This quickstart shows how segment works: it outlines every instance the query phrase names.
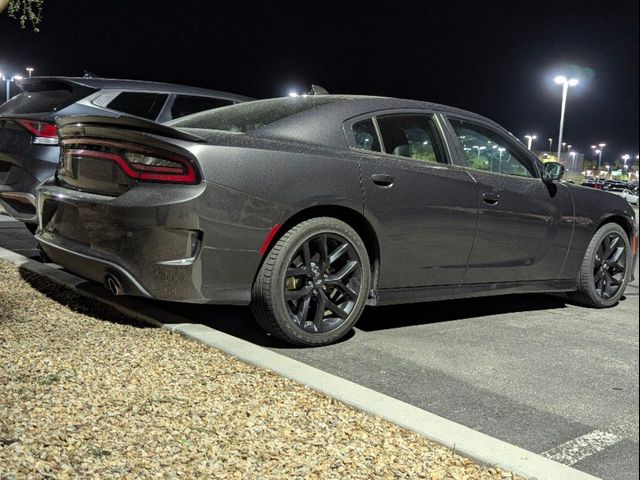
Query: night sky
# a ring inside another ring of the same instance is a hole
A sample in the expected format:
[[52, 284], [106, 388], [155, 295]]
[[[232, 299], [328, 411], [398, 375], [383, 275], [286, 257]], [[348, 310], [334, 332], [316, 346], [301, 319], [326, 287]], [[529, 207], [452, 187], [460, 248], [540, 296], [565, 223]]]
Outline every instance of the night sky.
[[40, 34], [22, 29], [4, 13], [0, 17], [0, 71], [6, 73], [24, 72], [24, 66], [35, 66], [37, 75], [82, 75], [85, 69], [105, 77], [166, 81], [228, 91], [261, 98], [284, 95], [291, 90], [305, 91], [314, 82], [334, 93], [385, 95], [438, 102], [474, 111], [492, 118], [521, 138], [528, 133], [537, 134], [536, 148], [547, 149], [549, 136], [557, 139], [561, 90], [551, 79], [572, 64], [571, 71], [581, 75], [579, 87], [570, 89], [564, 138], [579, 152], [589, 152], [591, 143], [607, 142], [604, 159], [607, 163], [624, 153], [638, 154], [639, 79], [638, 70], [638, 1], [539, 1], [535, 2], [459, 1], [389, 1], [387, 7], [378, 7], [374, 2], [204, 1], [186, 0], [171, 2], [159, 0], [102, 1], [92, 0], [46, 0]]

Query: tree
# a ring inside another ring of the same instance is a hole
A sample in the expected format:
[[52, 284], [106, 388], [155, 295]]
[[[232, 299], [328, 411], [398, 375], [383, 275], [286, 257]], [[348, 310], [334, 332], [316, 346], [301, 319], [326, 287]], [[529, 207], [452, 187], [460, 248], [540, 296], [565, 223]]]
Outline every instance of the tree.
[[0, 14], [8, 7], [7, 11], [9, 16], [17, 20], [20, 24], [21, 28], [25, 28], [27, 24], [31, 24], [35, 32], [39, 31], [38, 26], [41, 20], [41, 17], [44, 0], [0, 0]]

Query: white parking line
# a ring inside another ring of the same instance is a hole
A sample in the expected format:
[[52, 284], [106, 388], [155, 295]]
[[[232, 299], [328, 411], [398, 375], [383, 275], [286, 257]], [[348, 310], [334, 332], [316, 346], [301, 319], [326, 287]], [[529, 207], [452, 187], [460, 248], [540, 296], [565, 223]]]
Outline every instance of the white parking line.
[[585, 435], [576, 438], [550, 450], [542, 453], [542, 455], [550, 459], [570, 466], [585, 458], [586, 458], [622, 440], [620, 437], [612, 433], [596, 430]]
[[621, 441], [633, 435], [638, 430], [638, 418], [636, 415], [635, 419], [629, 419], [617, 422], [605, 429], [600, 430], [596, 430], [576, 438], [544, 452], [541, 455], [557, 462], [570, 466]]

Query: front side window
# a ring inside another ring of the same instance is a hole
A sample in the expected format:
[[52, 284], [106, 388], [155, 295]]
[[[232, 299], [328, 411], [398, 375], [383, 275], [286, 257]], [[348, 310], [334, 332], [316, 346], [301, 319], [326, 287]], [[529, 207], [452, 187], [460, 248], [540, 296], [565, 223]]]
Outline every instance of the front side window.
[[370, 151], [381, 152], [380, 143], [372, 119], [367, 119], [354, 123], [352, 127], [356, 148]]
[[430, 116], [424, 115], [389, 115], [377, 117], [377, 120], [385, 153], [405, 157], [424, 162], [446, 163], [446, 159], [441, 154], [437, 146], [436, 134], [433, 122]]
[[106, 106], [107, 108], [132, 115], [152, 120], [156, 120], [168, 96], [167, 94], [150, 93], [140, 92], [122, 92]]
[[473, 169], [521, 177], [537, 177], [533, 165], [518, 153], [512, 145], [498, 133], [484, 126], [457, 119], [449, 119], [466, 155], [469, 167]]

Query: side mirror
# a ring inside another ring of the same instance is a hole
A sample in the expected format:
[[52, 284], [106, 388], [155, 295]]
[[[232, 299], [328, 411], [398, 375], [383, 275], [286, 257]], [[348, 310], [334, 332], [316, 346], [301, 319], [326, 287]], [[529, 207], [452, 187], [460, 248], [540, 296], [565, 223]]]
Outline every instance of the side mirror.
[[548, 182], [557, 181], [561, 180], [565, 172], [565, 166], [558, 162], [548, 162], [544, 164], [543, 176], [543, 180]]

